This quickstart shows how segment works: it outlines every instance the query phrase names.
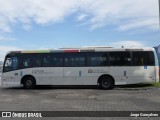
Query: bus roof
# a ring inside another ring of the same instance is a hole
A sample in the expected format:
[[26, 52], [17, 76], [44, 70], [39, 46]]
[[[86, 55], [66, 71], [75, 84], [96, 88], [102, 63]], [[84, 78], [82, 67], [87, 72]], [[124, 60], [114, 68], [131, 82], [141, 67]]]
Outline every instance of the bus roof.
[[59, 49], [47, 50], [30, 50], [14, 51], [10, 51], [6, 54], [19, 53], [56, 53], [63, 52], [61, 53], [74, 52], [96, 52], [111, 51], [154, 51], [154, 48], [151, 47], [147, 48], [120, 48], [104, 47], [94, 47], [96, 48], [92, 47], [83, 47], [81, 48], [75, 48], [71, 49], [73, 48], [69, 48], [61, 49], [63, 48]]

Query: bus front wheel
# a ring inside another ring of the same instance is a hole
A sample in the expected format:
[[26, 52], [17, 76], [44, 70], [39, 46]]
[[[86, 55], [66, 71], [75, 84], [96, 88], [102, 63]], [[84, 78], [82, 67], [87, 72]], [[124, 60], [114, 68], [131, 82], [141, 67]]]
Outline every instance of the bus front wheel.
[[104, 90], [113, 89], [114, 83], [113, 79], [107, 76], [104, 76], [100, 78], [100, 80], [99, 85], [101, 89], [106, 89]]
[[31, 89], [35, 87], [35, 82], [34, 78], [30, 77], [26, 77], [23, 82], [23, 84], [24, 88], [29, 89]]

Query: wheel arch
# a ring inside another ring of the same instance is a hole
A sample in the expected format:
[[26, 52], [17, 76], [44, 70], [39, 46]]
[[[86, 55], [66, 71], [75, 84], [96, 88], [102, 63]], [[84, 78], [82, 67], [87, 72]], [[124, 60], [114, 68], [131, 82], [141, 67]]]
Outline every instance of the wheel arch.
[[34, 76], [32, 75], [26, 75], [22, 77], [21, 80], [21, 84], [23, 84], [25, 80], [25, 78], [30, 77], [32, 77], [35, 83], [36, 86], [36, 80]]

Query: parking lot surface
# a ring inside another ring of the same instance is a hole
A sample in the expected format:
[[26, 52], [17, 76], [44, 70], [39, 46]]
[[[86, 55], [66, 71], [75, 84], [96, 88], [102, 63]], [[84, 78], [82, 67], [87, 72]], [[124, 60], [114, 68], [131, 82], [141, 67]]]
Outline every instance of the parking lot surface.
[[[27, 90], [20, 86], [16, 87], [0, 86], [0, 111], [160, 111], [160, 88], [152, 88], [148, 87], [142, 88], [144, 87], [130, 88], [125, 88], [117, 86], [112, 90], [102, 90], [97, 86], [39, 86], [34, 89], [28, 90]], [[140, 120], [138, 119], [148, 120], [152, 119], [155, 120], [159, 120], [160, 118], [160, 117], [150, 118], [144, 117], [146, 118], [136, 118], [130, 117], [128, 118], [124, 117], [118, 118], [102, 117], [98, 118], [96, 117], [88, 118], [90, 117], [86, 117], [82, 119], [90, 120], [89, 119], [95, 120], [93, 119], [106, 120], [114, 119], [127, 120]], [[64, 119], [70, 120], [71, 119], [77, 119], [81, 120], [82, 118], [75, 117], [69, 118], [71, 117], [59, 117], [49, 118], [49, 117], [44, 119], [53, 119], [59, 120]], [[17, 120], [22, 118], [2, 118], [5, 119], [13, 119]], [[31, 118], [34, 119], [43, 119], [45, 118]]]
[[[29, 90], [23, 89], [23, 87], [1, 87], [0, 90], [0, 111], [160, 111], [160, 89], [156, 88], [127, 88], [129, 89], [124, 88], [120, 88], [116, 87], [115, 89], [111, 90], [101, 90], [96, 86], [40, 86], [35, 89]], [[99, 118], [102, 119], [111, 119], [109, 118]], [[129, 118], [130, 119], [137, 119], [135, 118]], [[153, 118], [157, 120], [159, 119], [157, 118]], [[142, 118], [145, 119], [150, 119], [148, 118]], [[60, 119], [62, 118], [58, 118], [56, 119]], [[123, 118], [123, 119], [127, 119], [127, 118]], [[90, 118], [85, 118], [88, 119]]]

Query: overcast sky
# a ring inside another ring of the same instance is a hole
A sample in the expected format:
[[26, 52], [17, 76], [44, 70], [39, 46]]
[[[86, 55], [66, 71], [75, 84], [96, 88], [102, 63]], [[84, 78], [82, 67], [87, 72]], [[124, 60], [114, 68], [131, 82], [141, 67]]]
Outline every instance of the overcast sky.
[[106, 46], [121, 47], [122, 45], [126, 47], [149, 47], [158, 46], [160, 43], [160, 37], [158, 5], [158, 0], [0, 0], [0, 60], [3, 60], [4, 56], [8, 50], [43, 49], [49, 49], [67, 47], [95, 46]]

